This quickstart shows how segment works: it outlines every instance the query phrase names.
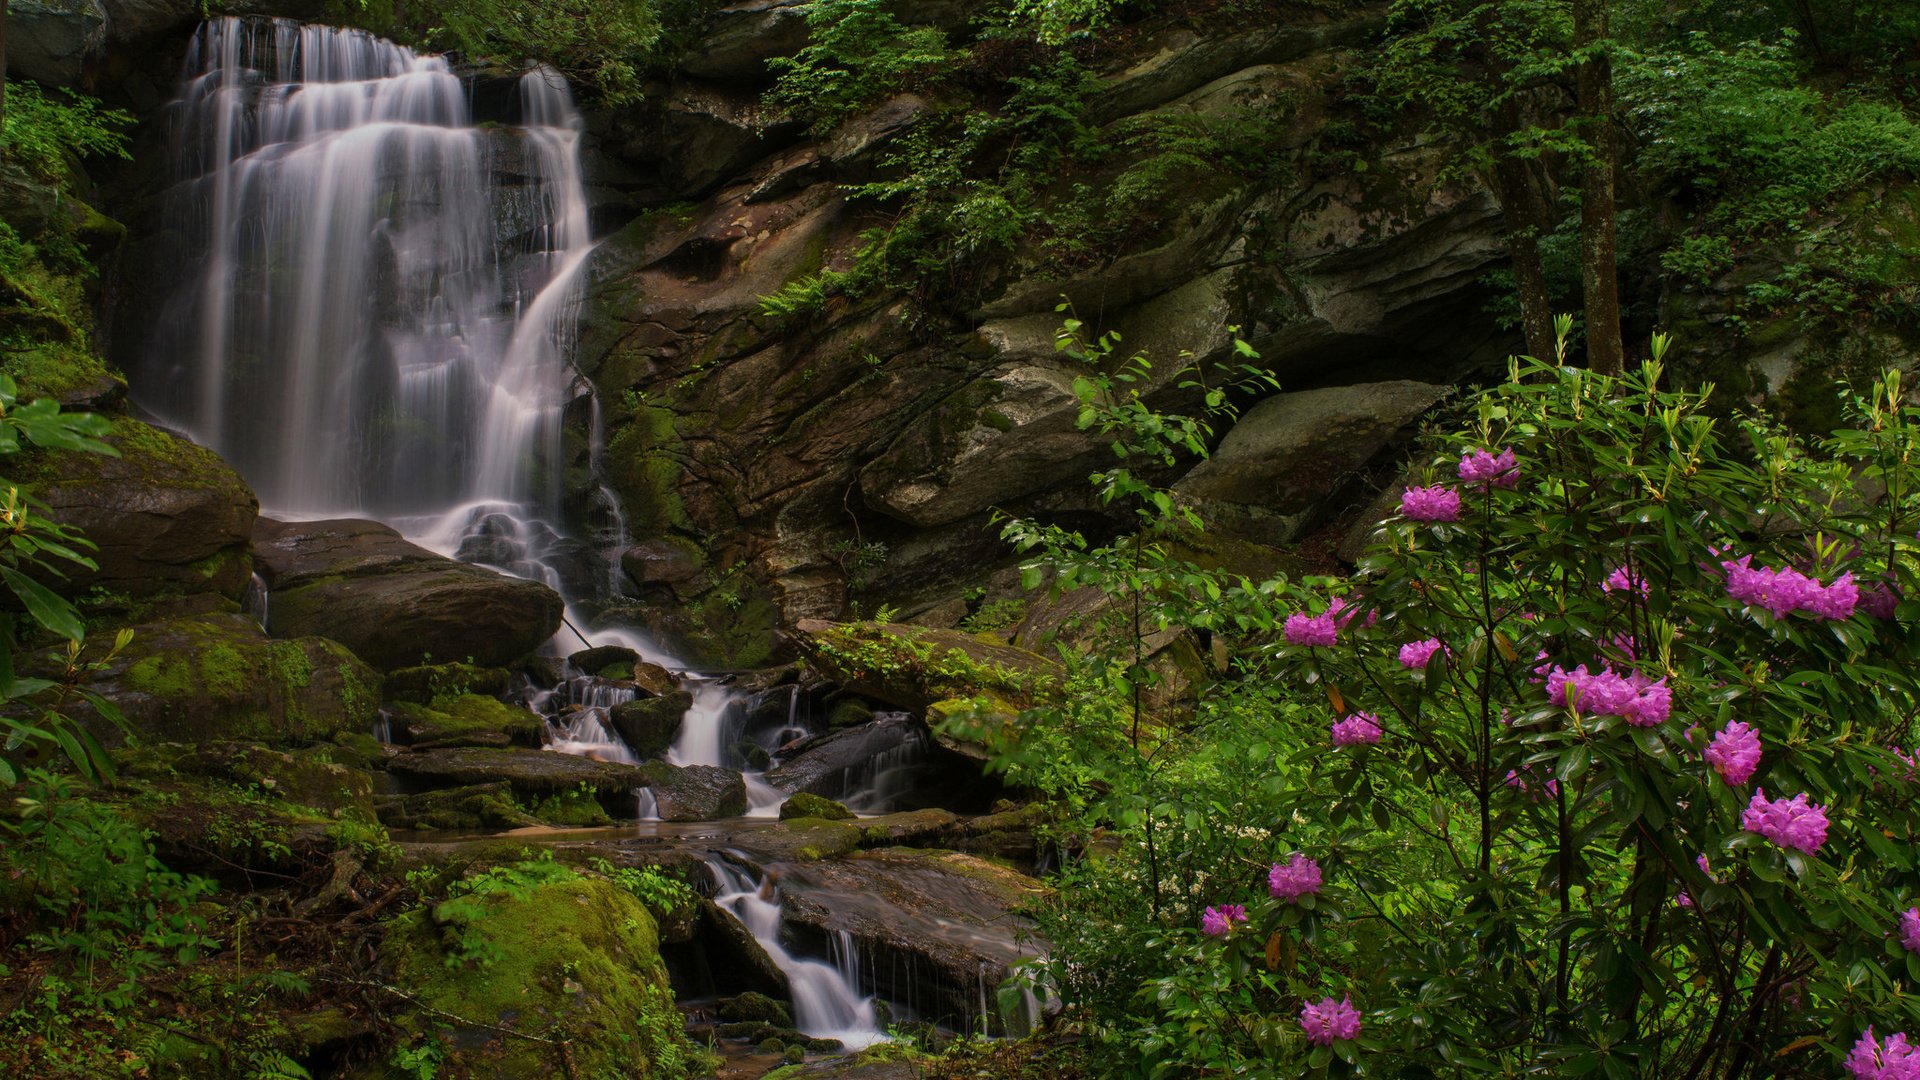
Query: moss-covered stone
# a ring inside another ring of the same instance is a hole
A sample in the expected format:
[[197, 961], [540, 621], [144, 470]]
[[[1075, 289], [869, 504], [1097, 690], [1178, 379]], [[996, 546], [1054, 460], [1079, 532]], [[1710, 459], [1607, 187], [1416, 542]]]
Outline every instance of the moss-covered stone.
[[833, 821], [853, 820], [855, 814], [841, 803], [815, 794], [800, 792], [791, 796], [781, 805], [779, 815], [781, 821], [801, 818], [809, 818]]
[[671, 1080], [694, 1073], [699, 1056], [686, 1041], [660, 956], [654, 920], [636, 898], [606, 881], [549, 864], [524, 864], [497, 869], [446, 901], [394, 919], [380, 952], [381, 961], [413, 1001], [393, 1018], [402, 1031], [440, 1038], [451, 1074], [490, 1077], [574, 1076], [642, 1076]]
[[642, 758], [657, 758], [664, 754], [678, 737], [684, 717], [692, 702], [690, 692], [674, 691], [664, 696], [639, 698], [614, 706], [609, 713], [609, 722], [632, 752]]
[[506, 691], [510, 676], [506, 669], [480, 666], [459, 662], [404, 667], [386, 673], [383, 692], [389, 700], [429, 704], [436, 698], [449, 695], [476, 694], [498, 696]]
[[758, 1021], [784, 1028], [793, 1028], [793, 1022], [790, 1012], [785, 1005], [761, 993], [749, 991], [730, 998], [722, 999], [718, 1004], [718, 1015], [725, 1021]]
[[435, 698], [430, 706], [399, 701], [390, 707], [392, 728], [396, 739], [418, 748], [477, 746], [539, 748], [545, 721], [523, 707], [506, 703], [491, 697], [469, 693]]
[[921, 712], [938, 700], [990, 694], [1020, 709], [1056, 694], [1062, 672], [1058, 665], [1034, 652], [952, 631], [897, 624], [857, 623], [839, 624], [805, 619], [796, 626], [802, 646], [811, 661], [828, 677], [863, 696]]
[[177, 773], [195, 773], [222, 778], [243, 788], [256, 787], [297, 805], [328, 811], [353, 811], [370, 820], [374, 817], [372, 803], [373, 777], [367, 771], [321, 759], [325, 750], [301, 750], [282, 752], [245, 744], [219, 742], [198, 747], [174, 759], [171, 768]]
[[393, 829], [469, 832], [503, 830], [539, 825], [541, 820], [529, 813], [516, 802], [509, 784], [498, 782], [402, 796], [384, 796], [376, 798], [376, 811], [380, 822]]
[[[118, 745], [128, 735], [193, 743], [228, 740], [299, 744], [326, 740], [341, 732], [370, 732], [378, 707], [378, 677], [340, 644], [316, 637], [271, 641], [249, 617], [236, 613], [214, 613], [136, 625], [129, 646], [90, 681], [89, 686], [117, 705], [128, 726], [125, 733], [78, 704], [74, 710], [107, 745]], [[31, 665], [44, 670], [60, 663], [58, 655], [37, 654]]]

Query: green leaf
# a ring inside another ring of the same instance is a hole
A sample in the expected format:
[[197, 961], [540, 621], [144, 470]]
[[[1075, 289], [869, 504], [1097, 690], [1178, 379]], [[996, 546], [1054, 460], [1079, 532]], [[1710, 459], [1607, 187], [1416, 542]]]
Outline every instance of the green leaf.
[[36, 581], [13, 569], [0, 567], [0, 577], [38, 623], [58, 636], [71, 641], [83, 640], [85, 632], [83, 623], [72, 605]]

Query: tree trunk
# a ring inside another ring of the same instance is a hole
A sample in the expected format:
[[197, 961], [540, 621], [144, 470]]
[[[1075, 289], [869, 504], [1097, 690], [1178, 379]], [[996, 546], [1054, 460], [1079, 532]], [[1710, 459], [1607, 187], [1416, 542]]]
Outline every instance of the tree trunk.
[[1534, 358], [1551, 362], [1556, 354], [1551, 304], [1538, 242], [1548, 220], [1543, 194], [1531, 175], [1529, 165], [1501, 145], [1520, 130], [1520, 108], [1511, 97], [1497, 110], [1491, 186], [1502, 207], [1507, 244], [1513, 269], [1527, 350]]
[[[9, 8], [9, 0], [0, 0], [0, 131], [4, 131], [5, 103], [6, 41], [6, 24]], [[5, 148], [4, 141], [0, 141], [0, 162], [5, 160]]]
[[1617, 265], [1615, 174], [1615, 147], [1610, 60], [1607, 55], [1608, 0], [1574, 0], [1574, 46], [1584, 54], [1577, 72], [1578, 109], [1589, 150], [1582, 169], [1581, 230], [1581, 258], [1589, 367], [1598, 372], [1616, 376], [1624, 371], [1624, 349], [1621, 326]]

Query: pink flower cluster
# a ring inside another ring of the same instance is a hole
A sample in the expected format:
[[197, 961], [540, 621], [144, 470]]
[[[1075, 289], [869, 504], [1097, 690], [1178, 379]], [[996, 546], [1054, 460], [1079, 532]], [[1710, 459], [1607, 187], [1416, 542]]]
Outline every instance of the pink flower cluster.
[[1537, 791], [1543, 793], [1547, 797], [1556, 797], [1559, 790], [1557, 781], [1550, 776], [1541, 784], [1534, 775], [1533, 769], [1530, 765], [1524, 770], [1509, 770], [1505, 778], [1506, 785], [1515, 788], [1522, 794], [1531, 794]]
[[1649, 595], [1650, 587], [1646, 580], [1636, 571], [1631, 570], [1626, 565], [1615, 569], [1603, 582], [1603, 592], [1636, 592], [1643, 598]]
[[1744, 830], [1764, 836], [1779, 846], [1812, 854], [1823, 844], [1829, 827], [1825, 806], [1809, 804], [1807, 795], [1803, 793], [1790, 800], [1768, 800], [1758, 787], [1741, 819]]
[[1920, 1080], [1920, 1046], [1910, 1043], [1904, 1033], [1889, 1035], [1883, 1044], [1876, 1040], [1871, 1025], [1856, 1043], [1845, 1061], [1846, 1070], [1856, 1080]]
[[1335, 611], [1330, 611], [1317, 616], [1310, 616], [1304, 612], [1297, 612], [1288, 616], [1284, 625], [1285, 640], [1292, 645], [1315, 646], [1333, 646], [1337, 640], [1338, 630]]
[[1234, 922], [1246, 922], [1247, 916], [1244, 905], [1232, 904], [1208, 907], [1204, 912], [1201, 925], [1203, 932], [1211, 936], [1223, 936], [1229, 933]]
[[1909, 951], [1920, 955], [1920, 906], [1909, 909], [1900, 915], [1900, 938], [1902, 946]]
[[1729, 596], [1740, 603], [1769, 610], [1776, 618], [1783, 618], [1796, 611], [1805, 611], [1825, 619], [1838, 620], [1851, 617], [1860, 600], [1860, 592], [1851, 572], [1843, 573], [1830, 584], [1825, 585], [1793, 568], [1776, 570], [1765, 567], [1751, 567], [1751, 556], [1743, 556], [1739, 560], [1722, 561]]
[[1457, 491], [1443, 486], [1436, 485], [1425, 487], [1410, 487], [1403, 492], [1401, 500], [1401, 512], [1409, 521], [1424, 522], [1453, 522], [1459, 519], [1461, 511], [1461, 500]]
[[1423, 671], [1434, 654], [1443, 650], [1444, 646], [1439, 639], [1430, 638], [1420, 641], [1407, 643], [1401, 647], [1398, 654], [1400, 663], [1407, 669], [1419, 671]]
[[1485, 450], [1475, 449], [1463, 455], [1458, 465], [1458, 474], [1461, 481], [1480, 488], [1496, 487], [1510, 489], [1515, 487], [1520, 479], [1515, 453], [1509, 448], [1495, 454]]
[[1350, 1002], [1350, 995], [1345, 995], [1337, 1003], [1329, 996], [1316, 1003], [1305, 1004], [1300, 1015], [1300, 1023], [1309, 1042], [1319, 1046], [1331, 1046], [1334, 1042], [1357, 1038], [1361, 1028], [1360, 1015]]
[[1382, 730], [1375, 715], [1359, 711], [1333, 724], [1330, 732], [1332, 743], [1336, 748], [1359, 744], [1376, 744], [1381, 741]]
[[1316, 861], [1296, 852], [1286, 864], [1273, 864], [1270, 870], [1269, 881], [1270, 894], [1275, 898], [1290, 902], [1297, 902], [1301, 897], [1318, 893], [1322, 885], [1322, 871]]
[[1671, 713], [1671, 691], [1664, 679], [1653, 681], [1638, 673], [1621, 675], [1606, 667], [1591, 674], [1584, 664], [1569, 672], [1555, 665], [1546, 673], [1546, 687], [1550, 701], [1554, 704], [1571, 708], [1577, 713], [1596, 716], [1613, 715], [1621, 716], [1634, 726], [1651, 727], [1664, 722]]
[[1761, 757], [1761, 744], [1757, 732], [1744, 722], [1734, 721], [1715, 736], [1704, 752], [1705, 759], [1729, 786], [1741, 786], [1755, 773]]

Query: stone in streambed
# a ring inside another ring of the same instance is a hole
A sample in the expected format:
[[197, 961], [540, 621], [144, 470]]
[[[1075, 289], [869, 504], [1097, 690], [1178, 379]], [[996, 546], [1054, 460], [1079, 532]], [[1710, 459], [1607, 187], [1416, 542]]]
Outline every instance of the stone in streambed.
[[568, 792], [584, 784], [603, 798], [631, 807], [631, 791], [649, 781], [647, 775], [633, 765], [595, 760], [583, 756], [540, 750], [476, 748], [468, 747], [419, 751], [395, 756], [387, 765], [390, 772], [445, 786], [473, 785], [504, 781], [520, 796], [537, 797]]
[[606, 645], [580, 650], [568, 656], [568, 663], [584, 674], [624, 679], [630, 675], [640, 655], [633, 649], [617, 645]]
[[509, 783], [498, 782], [399, 796], [395, 795], [375, 797], [375, 809], [381, 823], [391, 829], [460, 831], [505, 830], [542, 824], [539, 819], [525, 812], [515, 800]]
[[789, 797], [780, 807], [779, 818], [784, 821], [800, 818], [813, 818], [832, 821], [842, 821], [854, 819], [854, 813], [842, 804], [827, 798], [806, 792], [800, 792]]
[[655, 794], [660, 820], [671, 822], [710, 821], [745, 815], [748, 804], [746, 787], [740, 773], [719, 767], [702, 765], [676, 766], [656, 760], [635, 768]]
[[678, 737], [686, 711], [691, 707], [692, 695], [684, 691], [674, 691], [664, 696], [639, 698], [614, 706], [609, 712], [609, 720], [614, 729], [635, 755], [644, 758], [657, 758], [664, 754]]
[[390, 670], [417, 665], [431, 658], [463, 660], [482, 666], [504, 666], [540, 647], [558, 628], [562, 613], [561, 597], [544, 585], [449, 560], [412, 544], [385, 524], [359, 520], [283, 523], [261, 517], [254, 528], [255, 562], [272, 589], [268, 629], [277, 636], [316, 634], [340, 641], [376, 668]]

